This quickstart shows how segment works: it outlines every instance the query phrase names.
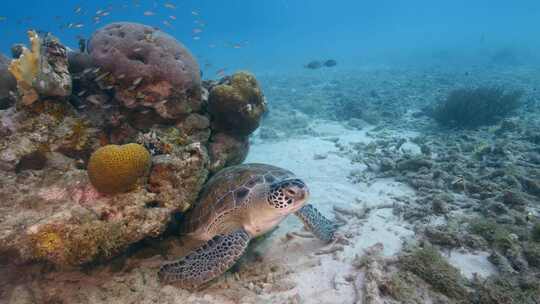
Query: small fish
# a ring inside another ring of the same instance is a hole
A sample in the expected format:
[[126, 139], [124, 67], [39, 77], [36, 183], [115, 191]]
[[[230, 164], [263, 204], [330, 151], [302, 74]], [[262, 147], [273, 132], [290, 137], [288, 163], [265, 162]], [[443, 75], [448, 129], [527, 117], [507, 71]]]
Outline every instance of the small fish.
[[172, 9], [176, 9], [176, 6], [174, 4], [170, 3], [165, 3], [164, 6], [165, 8]]
[[178, 18], [176, 17], [177, 16], [171, 15], [168, 17], [172, 20], [176, 20]]
[[104, 17], [110, 15], [110, 12], [106, 11], [102, 13], [101, 16]]
[[225, 75], [226, 68], [222, 68], [220, 69], [216, 72], [216, 76], [217, 75], [221, 77]]
[[95, 78], [94, 81], [98, 82], [99, 81], [106, 77], [111, 73], [108, 72], [106, 72], [102, 74]]
[[96, 15], [100, 15], [105, 11], [103, 10], [98, 10], [97, 12], [96, 10]]
[[191, 14], [195, 16], [199, 16], [199, 13], [197, 11], [193, 10], [192, 12], [191, 10]]
[[206, 23], [204, 21], [200, 20], [196, 20], [192, 22], [195, 24], [198, 24], [199, 26], [204, 27], [206, 26]]
[[112, 107], [112, 104], [104, 104], [106, 105], [102, 105], [103, 110], [104, 109], [108, 109]]
[[137, 86], [138, 85], [142, 82], [143, 78], [144, 77], [140, 77], [136, 79], [135, 79], [132, 84], [133, 86]]
[[233, 47], [235, 49], [239, 49], [243, 46], [239, 44], [238, 44], [234, 44]]
[[91, 104], [98, 105], [102, 105], [104, 102], [103, 97], [100, 95], [91, 95], [86, 98], [86, 101], [90, 102]]
[[143, 48], [136, 48], [132, 51], [136, 52], [140, 52], [142, 49]]
[[200, 37], [199, 36], [195, 36], [194, 35], [193, 40], [200, 40]]
[[102, 69], [99, 67], [97, 68], [95, 68], [92, 72], [95, 74], [100, 73], [98, 72]]
[[139, 113], [143, 114], [146, 114], [150, 112], [150, 110], [144, 110]]
[[84, 24], [82, 23], [77, 23], [79, 24], [75, 24], [74, 27], [76, 28], [80, 28], [84, 27]]
[[157, 106], [161, 106], [168, 102], [168, 99], [164, 99], [160, 101], [155, 105]]
[[83, 70], [83, 73], [84, 75], [89, 73], [94, 69], [92, 68], [87, 68]]
[[82, 11], [82, 7], [78, 6], [80, 7], [76, 7], [74, 11], [76, 15], [77, 14], [80, 14]]
[[318, 69], [322, 67], [322, 66], [321, 62], [317, 61], [312, 61], [307, 64], [303, 66], [306, 68], [309, 69]]
[[117, 79], [121, 79], [125, 78], [125, 74], [122, 74], [118, 76]]
[[107, 86], [103, 89], [107, 90], [110, 90], [114, 88], [114, 86], [113, 85], [108, 85], [110, 86]]
[[161, 22], [163, 23], [163, 24], [168, 27], [172, 27], [171, 23], [169, 21], [165, 20]]
[[326, 67], [333, 67], [337, 65], [337, 61], [333, 59], [328, 59], [330, 60], [327, 60], [322, 64]]
[[197, 34], [203, 32], [203, 30], [199, 28], [194, 28], [192, 31], [193, 34]]
[[87, 90], [83, 90], [81, 91], [76, 95], [80, 97], [86, 94]]
[[154, 16], [155, 14], [155, 12], [151, 11], [146, 11], [142, 14], [145, 16]]
[[126, 90], [130, 91], [133, 91], [136, 87], [137, 86], [133, 85], [127, 88], [129, 89]]

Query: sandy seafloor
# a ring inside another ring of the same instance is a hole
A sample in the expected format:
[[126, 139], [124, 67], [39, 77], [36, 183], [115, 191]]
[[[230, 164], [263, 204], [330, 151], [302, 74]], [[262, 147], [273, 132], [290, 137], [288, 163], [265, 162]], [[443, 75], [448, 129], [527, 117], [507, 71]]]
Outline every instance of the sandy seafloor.
[[[311, 303], [360, 303], [362, 287], [356, 288], [350, 278], [361, 276], [361, 271], [352, 266], [356, 255], [361, 256], [367, 248], [381, 242], [384, 247], [383, 254], [387, 256], [397, 255], [403, 243], [414, 238], [410, 225], [392, 214], [392, 208], [386, 207], [372, 211], [364, 220], [352, 218], [338, 231], [349, 236], [349, 245], [343, 246], [345, 250], [327, 254], [316, 253], [329, 247], [317, 239], [294, 236], [287, 239], [287, 233], [294, 232], [305, 234], [301, 223], [293, 214], [280, 224], [278, 229], [254, 246], [250, 256], [257, 255], [256, 259], [243, 260], [237, 273], [228, 272], [198, 292], [187, 291], [172, 285], [160, 285], [155, 274], [163, 258], [155, 256], [142, 261], [134, 262], [131, 270], [111, 273], [108, 266], [89, 272], [82, 281], [79, 273], [51, 277], [56, 283], [48, 282], [58, 290], [66, 288], [75, 303]], [[355, 163], [337, 150], [336, 142], [346, 145], [355, 142], [368, 142], [374, 139], [365, 135], [372, 127], [361, 130], [348, 129], [336, 122], [326, 121], [314, 121], [311, 127], [319, 134], [295, 136], [279, 140], [263, 141], [256, 137], [245, 162], [263, 162], [286, 168], [294, 172], [308, 184], [311, 194], [310, 202], [329, 218], [334, 218], [333, 206], [354, 210], [364, 207], [389, 206], [398, 197], [415, 195], [414, 191], [406, 185], [391, 179], [377, 179], [373, 184], [354, 183], [347, 178], [352, 170], [366, 170], [364, 165]], [[463, 274], [470, 277], [474, 272], [486, 277], [495, 269], [486, 259], [487, 253], [463, 253], [457, 252], [445, 253], [452, 264], [462, 270]], [[16, 286], [9, 303], [25, 304], [32, 303], [32, 288], [41, 288], [36, 285]], [[79, 291], [72, 290], [69, 284], [76, 281]], [[412, 137], [416, 133], [404, 131], [401, 136]], [[414, 144], [408, 144], [407, 149], [417, 149]], [[275, 273], [269, 269], [277, 269]]]
[[[267, 290], [258, 291], [259, 296], [232, 299], [225, 296], [219, 288], [215, 289], [211, 286], [206, 290], [190, 295], [187, 299], [188, 303], [285, 303], [354, 303], [363, 297], [347, 278], [359, 276], [361, 272], [352, 266], [355, 256], [363, 254], [364, 250], [380, 242], [384, 246], [383, 255], [394, 256], [400, 251], [403, 242], [411, 239], [414, 233], [409, 225], [392, 214], [392, 208], [382, 208], [370, 213], [365, 220], [353, 219], [339, 229], [340, 233], [350, 233], [349, 245], [344, 246], [344, 250], [329, 254], [316, 254], [320, 250], [329, 247], [314, 238], [294, 237], [288, 241], [286, 236], [288, 232], [298, 232], [304, 234], [301, 222], [292, 215], [279, 225], [279, 229], [262, 242], [256, 245], [255, 249], [261, 256], [262, 260], [248, 262], [247, 267], [264, 269], [265, 264], [280, 265], [291, 272], [278, 279], [287, 282], [283, 291]], [[336, 122], [324, 121], [316, 121], [312, 126], [319, 136], [302, 136], [267, 142], [254, 141], [245, 163], [258, 162], [267, 163], [289, 169], [305, 180], [311, 191], [310, 202], [329, 218], [333, 218], [333, 206], [349, 209], [360, 209], [365, 205], [369, 207], [387, 206], [393, 203], [396, 197], [415, 195], [414, 191], [404, 184], [391, 179], [380, 179], [370, 185], [353, 183], [348, 177], [352, 170], [366, 170], [365, 166], [358, 163], [354, 164], [346, 157], [340, 156], [334, 143], [336, 139], [344, 145], [356, 142], [370, 142], [374, 138], [367, 137], [366, 133], [370, 128], [363, 130], [350, 130]], [[470, 277], [475, 273], [486, 276], [496, 269], [487, 261], [487, 253], [479, 252], [473, 254], [456, 252], [447, 253], [450, 262], [462, 271], [465, 276]], [[404, 131], [400, 136], [413, 137], [416, 133]], [[413, 144], [408, 149], [415, 149]], [[183, 304], [185, 299], [177, 302]]]
[[[349, 245], [341, 245], [344, 250], [320, 254], [329, 247], [315, 238], [292, 235], [288, 233], [306, 234], [300, 221], [292, 215], [279, 225], [278, 229], [253, 245], [250, 252], [234, 269], [215, 280], [203, 289], [195, 292], [181, 289], [173, 285], [163, 285], [158, 282], [156, 272], [164, 258], [154, 252], [141, 258], [135, 256], [127, 258], [121, 271], [112, 271], [114, 261], [86, 272], [81, 276], [81, 272], [59, 274], [49, 273], [39, 280], [48, 281], [47, 288], [54, 286], [51, 293], [68, 294], [73, 303], [334, 303], [362, 303], [361, 287], [354, 285], [362, 276], [362, 270], [354, 267], [356, 256], [362, 256], [365, 250], [378, 243], [383, 245], [383, 254], [389, 257], [396, 256], [407, 242], [415, 240], [414, 223], [405, 221], [393, 213], [392, 204], [404, 198], [414, 201], [417, 192], [406, 184], [393, 178], [375, 178], [368, 183], [354, 181], [350, 178], [351, 172], [365, 172], [368, 168], [361, 162], [351, 162], [350, 146], [355, 143], [376, 141], [378, 132], [370, 132], [381, 125], [366, 124], [361, 128], [354, 128], [344, 122], [314, 119], [306, 115], [291, 112], [286, 115], [285, 125], [290, 123], [290, 130], [297, 127], [297, 117], [306, 116], [311, 132], [286, 134], [288, 125], [277, 128], [264, 120], [261, 129], [254, 134], [246, 163], [259, 162], [283, 167], [294, 172], [308, 184], [311, 193], [310, 202], [329, 218], [335, 218], [334, 206], [355, 212], [369, 206], [373, 209], [365, 218], [347, 217], [347, 223], [338, 230], [348, 238]], [[350, 81], [360, 74], [374, 82], [381, 81], [387, 86], [378, 88], [380, 95], [400, 96], [400, 100], [388, 99], [402, 105], [415, 100], [435, 102], [450, 89], [470, 82], [460, 76], [450, 82], [444, 76], [424, 76], [422, 72], [411, 72], [421, 80], [413, 82], [407, 73], [392, 73], [393, 79], [386, 80], [388, 72], [362, 71], [351, 76], [345, 72], [341, 78]], [[484, 278], [497, 271], [487, 259], [488, 252], [463, 250], [443, 250], [442, 254], [468, 278], [478, 275]], [[420, 147], [410, 140], [419, 135], [418, 129], [399, 126], [385, 130], [389, 137], [408, 139], [402, 148], [411, 154], [420, 153]], [[33, 291], [46, 285], [33, 282], [15, 287], [8, 302], [19, 304], [33, 303]], [[310, 96], [310, 87], [294, 89], [284, 86], [271, 94], [269, 103], [282, 103], [296, 94]], [[490, 82], [496, 84], [507, 79], [516, 79], [511, 72], [494, 75]], [[277, 129], [281, 136], [263, 139], [262, 133], [265, 127]], [[332, 85], [331, 81], [313, 76], [313, 87]], [[278, 90], [287, 90], [293, 94], [277, 100]], [[432, 217], [430, 225], [441, 224], [441, 218]], [[523, 79], [531, 79], [526, 72], [518, 71]], [[278, 81], [287, 85], [287, 76]], [[262, 77], [261, 83], [269, 79]], [[335, 74], [331, 78], [340, 78]], [[372, 94], [367, 91], [361, 94]]]

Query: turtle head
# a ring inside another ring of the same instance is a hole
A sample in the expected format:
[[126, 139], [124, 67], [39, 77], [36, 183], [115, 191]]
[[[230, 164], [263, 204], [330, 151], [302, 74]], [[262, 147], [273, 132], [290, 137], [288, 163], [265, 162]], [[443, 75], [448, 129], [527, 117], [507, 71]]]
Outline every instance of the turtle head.
[[288, 179], [280, 181], [271, 184], [267, 197], [267, 201], [270, 206], [286, 214], [296, 211], [302, 207], [309, 198], [309, 190], [303, 181], [299, 179]]

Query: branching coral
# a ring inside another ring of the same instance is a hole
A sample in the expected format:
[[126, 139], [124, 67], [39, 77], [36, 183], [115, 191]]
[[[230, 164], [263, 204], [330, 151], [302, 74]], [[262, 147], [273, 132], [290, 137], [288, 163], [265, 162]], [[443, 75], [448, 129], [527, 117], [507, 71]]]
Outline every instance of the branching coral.
[[458, 89], [451, 92], [445, 100], [436, 106], [432, 114], [436, 121], [442, 125], [447, 126], [465, 128], [472, 128], [484, 125], [493, 124], [502, 118], [511, 114], [521, 105], [520, 98], [523, 93], [520, 91], [507, 92], [500, 88], [479, 87], [475, 89]]
[[17, 83], [19, 90], [22, 95], [22, 102], [27, 105], [31, 104], [38, 99], [38, 94], [32, 85], [34, 80], [38, 74], [40, 63], [40, 55], [41, 41], [38, 35], [35, 31], [28, 31], [28, 35], [31, 43], [31, 49], [23, 48], [22, 54], [19, 58], [12, 61], [10, 65], [9, 70], [14, 76], [17, 81]]

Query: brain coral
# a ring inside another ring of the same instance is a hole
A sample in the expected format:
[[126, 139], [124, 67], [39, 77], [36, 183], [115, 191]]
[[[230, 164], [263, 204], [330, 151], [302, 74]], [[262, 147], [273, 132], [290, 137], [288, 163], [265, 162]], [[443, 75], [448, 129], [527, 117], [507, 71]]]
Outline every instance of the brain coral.
[[171, 36], [155, 28], [137, 23], [120, 22], [110, 24], [96, 31], [89, 42], [89, 52], [95, 64], [99, 66], [103, 72], [108, 73], [104, 79], [114, 85], [116, 99], [122, 102], [128, 109], [142, 106], [153, 108], [162, 118], [175, 119], [189, 113], [198, 111], [202, 107], [200, 70], [196, 61], [187, 48]]
[[266, 104], [262, 92], [256, 79], [252, 74], [245, 72], [237, 72], [223, 83], [212, 88], [210, 92], [208, 109], [213, 119], [214, 127], [219, 130], [231, 134], [245, 136], [250, 134], [258, 128], [263, 113], [266, 111]]
[[94, 187], [99, 191], [105, 193], [116, 193], [128, 191], [136, 185], [138, 179], [148, 174], [151, 163], [151, 158], [150, 154], [146, 148], [138, 144], [133, 143], [120, 146], [118, 145], [107, 145], [96, 150], [90, 157], [87, 169], [90, 180]]

